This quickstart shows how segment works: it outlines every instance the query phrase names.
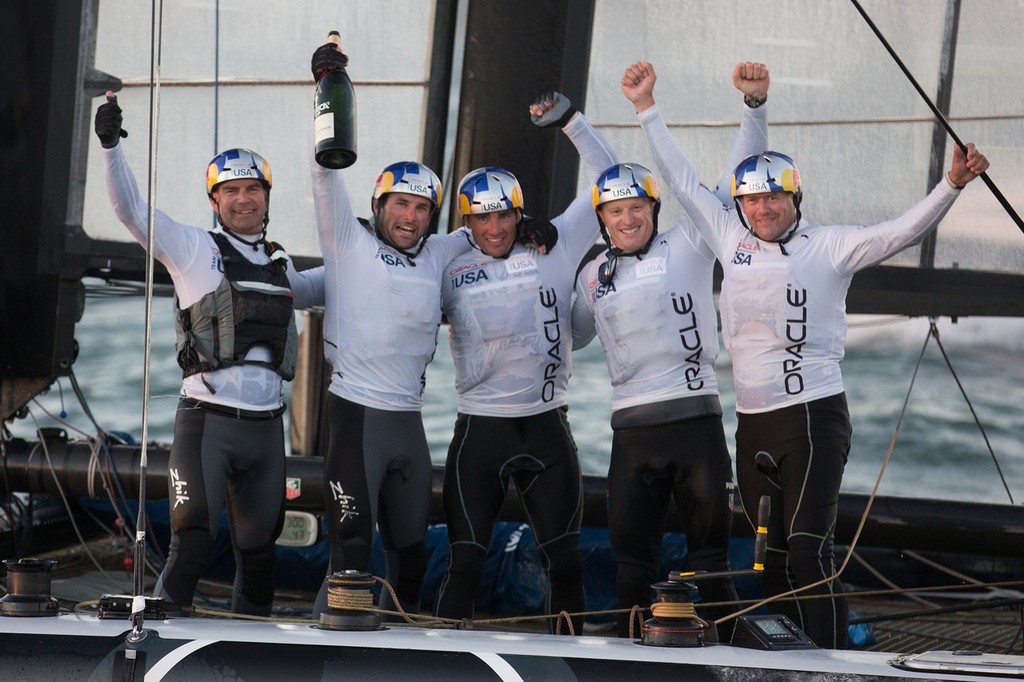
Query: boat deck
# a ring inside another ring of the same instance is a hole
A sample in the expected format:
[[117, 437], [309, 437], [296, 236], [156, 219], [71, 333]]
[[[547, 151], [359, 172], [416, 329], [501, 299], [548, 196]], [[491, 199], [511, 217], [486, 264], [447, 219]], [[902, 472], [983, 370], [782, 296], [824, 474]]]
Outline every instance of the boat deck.
[[[968, 650], [999, 654], [1024, 654], [1024, 599], [1016, 592], [1007, 592], [987, 600], [969, 599], [963, 594], [948, 595], [922, 594], [917, 601], [904, 597], [850, 596], [851, 621], [871, 623], [875, 642], [850, 648], [910, 654], [939, 650]], [[106, 576], [99, 575], [92, 562], [80, 546], [73, 546], [39, 558], [56, 558], [60, 560], [54, 571], [54, 596], [70, 601], [95, 599], [102, 593], [118, 593], [110, 579], [123, 583], [121, 593], [131, 593], [131, 578], [119, 564], [123, 556], [108, 538], [88, 543], [92, 554], [108, 571]], [[292, 619], [310, 611], [314, 594], [284, 592], [278, 595], [277, 611]], [[230, 599], [231, 585], [203, 581], [200, 588], [214, 603]], [[515, 623], [502, 623], [502, 629], [521, 631], [547, 632], [546, 621], [526, 620]], [[479, 630], [497, 629], [486, 624], [486, 614], [478, 614]], [[587, 634], [612, 636], [610, 631], [587, 627]]]
[[898, 600], [853, 597], [851, 601], [851, 610], [857, 614], [857, 619], [871, 623], [876, 641], [862, 648], [869, 650], [899, 652], [911, 654], [932, 650], [973, 650], [987, 653], [1012, 654], [1024, 654], [1024, 603], [1019, 597], [1016, 604], [1001, 603], [1015, 600], [1000, 600], [1001, 604], [946, 604], [935, 607], [912, 605], [906, 600]]

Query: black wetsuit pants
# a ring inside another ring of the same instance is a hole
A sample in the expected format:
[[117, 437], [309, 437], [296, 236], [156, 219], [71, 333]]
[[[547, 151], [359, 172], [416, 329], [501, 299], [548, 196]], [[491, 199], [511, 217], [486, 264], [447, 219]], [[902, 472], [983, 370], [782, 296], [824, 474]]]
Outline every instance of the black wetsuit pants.
[[[524, 417], [490, 417], [459, 414], [446, 464], [443, 499], [450, 544], [449, 563], [438, 600], [437, 615], [450, 618], [472, 618], [476, 592], [481, 580], [494, 525], [505, 498], [510, 479], [516, 485], [535, 536], [544, 569], [549, 579], [549, 592], [546, 599], [548, 613], [579, 613], [585, 609], [579, 537], [582, 513], [581, 475], [576, 447], [572, 437], [564, 408], [556, 408], [540, 414]], [[574, 631], [579, 635], [582, 627], [582, 616], [573, 618]]]
[[275, 542], [283, 527], [285, 492], [285, 457], [282, 418], [279, 410], [260, 418], [229, 415], [230, 408], [200, 407], [195, 400], [182, 399], [176, 413], [174, 438], [168, 459], [171, 538], [167, 562], [154, 590], [155, 594], [178, 604], [191, 605], [197, 584], [208, 563], [210, 551], [219, 529], [223, 510], [226, 503], [236, 566], [231, 609], [239, 613], [267, 616], [271, 611], [274, 593]]
[[[738, 415], [737, 444], [737, 478], [745, 512], [752, 526], [756, 525], [756, 513], [761, 495], [768, 495], [772, 502], [767, 539], [768, 549], [762, 583], [768, 595], [779, 594], [832, 576], [836, 573], [833, 547], [840, 486], [850, 447], [852, 431], [845, 394], [833, 396], [764, 413]], [[789, 616], [819, 647], [843, 649], [847, 643], [848, 609], [846, 598], [781, 601], [774, 602], [768, 607]], [[838, 595], [843, 593], [843, 586], [837, 580], [799, 594], [804, 595]]]
[[[421, 414], [417, 411], [387, 411], [366, 407], [329, 393], [327, 403], [329, 439], [325, 468], [324, 502], [330, 545], [329, 573], [348, 569], [367, 571], [375, 525], [379, 529], [385, 553], [386, 579], [395, 590], [404, 610], [414, 613], [419, 611], [420, 596], [427, 561], [424, 539], [429, 519], [432, 477], [432, 466]], [[327, 604], [326, 580], [313, 607], [317, 617]], [[389, 590], [383, 589], [379, 607], [388, 610], [395, 610]]]
[[[732, 518], [733, 494], [732, 467], [720, 415], [710, 415], [666, 424], [614, 430], [608, 480], [608, 522], [611, 542], [617, 565], [616, 590], [618, 608], [648, 607], [652, 600], [650, 585], [668, 578], [659, 574], [661, 549], [670, 503], [674, 499], [685, 530], [689, 568], [695, 571], [724, 571], [729, 569], [728, 551]], [[698, 582], [703, 602], [731, 602], [738, 598], [730, 579], [710, 579]], [[733, 612], [735, 608], [724, 606], [697, 611], [703, 618], [712, 620]], [[620, 614], [617, 619], [617, 632], [622, 638], [629, 635], [629, 614]], [[719, 634], [721, 640], [728, 641], [730, 628]], [[640, 630], [634, 623], [634, 637]]]

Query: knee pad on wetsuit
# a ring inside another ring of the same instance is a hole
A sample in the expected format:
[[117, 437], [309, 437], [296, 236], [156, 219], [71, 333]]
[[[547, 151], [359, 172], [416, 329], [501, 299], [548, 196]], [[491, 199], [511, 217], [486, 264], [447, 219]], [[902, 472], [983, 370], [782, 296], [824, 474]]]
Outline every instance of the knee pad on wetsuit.
[[486, 550], [478, 546], [465, 543], [461, 543], [451, 547], [450, 552], [448, 572], [450, 576], [457, 576], [463, 580], [470, 580], [477, 585], [482, 578], [486, 559]]
[[[541, 550], [544, 565], [548, 575], [550, 587], [548, 608], [553, 613], [565, 611], [571, 614], [578, 614], [586, 609], [586, 602], [582, 576], [583, 570], [582, 558], [579, 549], [579, 540], [577, 535], [568, 535], [545, 545]], [[584, 622], [582, 615], [573, 615], [571, 619], [574, 634], [582, 634]], [[564, 627], [556, 627], [556, 623], [551, 623], [551, 632], [568, 633]]]
[[240, 580], [235, 581], [232, 602], [232, 610], [239, 613], [264, 616], [269, 615], [273, 604], [274, 588], [273, 583], [276, 554], [275, 544], [271, 543], [262, 547], [235, 551]]
[[459, 543], [450, 547], [447, 570], [438, 595], [436, 615], [447, 618], [467, 618], [472, 616], [477, 589], [482, 579], [486, 560], [486, 550], [479, 546], [466, 543]]
[[788, 560], [790, 568], [793, 573], [801, 583], [807, 584], [835, 574], [833, 542], [823, 542], [821, 538], [805, 535], [795, 535], [789, 539], [789, 555]]
[[[385, 552], [385, 558], [387, 577], [388, 581], [394, 589], [403, 609], [410, 613], [418, 613], [420, 606], [422, 586], [427, 563], [425, 542], [418, 542], [403, 548]], [[381, 598], [381, 607], [387, 610], [394, 610], [390, 594], [385, 590]]]
[[579, 548], [579, 538], [575, 535], [568, 535], [551, 542], [539, 548], [544, 567], [547, 571], [551, 582], [564, 579], [578, 579], [582, 574], [582, 559]]
[[[650, 585], [659, 580], [656, 568], [645, 564], [627, 561], [618, 561], [616, 581], [620, 590], [626, 586], [634, 586], [634, 592], [650, 595]], [[641, 603], [642, 607], [649, 605]]]
[[425, 543], [421, 541], [409, 546], [402, 548], [393, 551], [399, 562], [399, 575], [401, 579], [405, 579], [409, 577], [416, 579], [421, 583], [426, 569], [427, 561], [426, 548]]
[[201, 528], [179, 531], [172, 539], [168, 561], [158, 581], [155, 592], [159, 596], [176, 604], [189, 605], [193, 603], [195, 588], [208, 563], [213, 540], [209, 533]]

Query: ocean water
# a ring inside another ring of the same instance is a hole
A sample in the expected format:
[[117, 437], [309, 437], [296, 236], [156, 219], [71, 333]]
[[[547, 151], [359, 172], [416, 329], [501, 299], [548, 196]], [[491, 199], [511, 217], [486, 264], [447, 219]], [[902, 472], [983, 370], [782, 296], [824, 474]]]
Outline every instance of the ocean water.
[[[852, 317], [843, 370], [854, 428], [853, 445], [842, 488], [847, 492], [870, 492], [878, 479], [905, 401], [908, 405], [891, 457], [882, 475], [879, 494], [913, 497], [996, 502], [1024, 501], [1024, 320], [974, 318], [936, 321], [937, 331], [956, 374], [951, 373], [935, 340], [929, 338], [928, 319]], [[145, 306], [142, 296], [90, 297], [75, 333], [80, 349], [73, 370], [92, 415], [103, 430], [127, 432], [138, 440], [142, 436]], [[573, 354], [574, 373], [569, 385], [569, 418], [580, 453], [584, 473], [604, 475], [608, 464], [611, 432], [609, 425], [610, 386], [602, 349], [597, 341]], [[158, 296], [154, 301], [149, 373], [148, 440], [170, 443], [180, 375], [173, 353], [172, 299]], [[453, 369], [444, 327], [438, 349], [427, 373], [424, 420], [434, 462], [443, 465], [455, 418]], [[36, 427], [64, 426], [72, 437], [96, 433], [66, 377], [30, 404], [30, 417], [8, 424], [15, 436], [33, 440]], [[718, 363], [727, 438], [732, 448], [735, 426], [733, 389], [728, 355], [723, 350]], [[982, 424], [985, 436], [975, 423], [971, 406]], [[924, 347], [924, 355], [914, 380], [915, 368]]]

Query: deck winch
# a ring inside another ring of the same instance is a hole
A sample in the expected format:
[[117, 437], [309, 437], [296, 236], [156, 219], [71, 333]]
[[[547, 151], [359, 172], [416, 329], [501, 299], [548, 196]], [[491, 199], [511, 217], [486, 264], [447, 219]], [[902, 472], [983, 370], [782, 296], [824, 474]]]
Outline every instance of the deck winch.
[[767, 527], [771, 509], [770, 498], [766, 494], [759, 499], [753, 563], [752, 569], [709, 572], [694, 572], [670, 571], [667, 581], [656, 583], [650, 587], [656, 592], [656, 601], [651, 605], [652, 617], [643, 624], [640, 643], [657, 646], [696, 647], [718, 642], [717, 630], [714, 623], [708, 623], [697, 616], [692, 600], [698, 593], [696, 581], [709, 578], [733, 577], [747, 575], [758, 575], [763, 571], [767, 547]]
[[376, 579], [368, 573], [351, 569], [333, 573], [327, 580], [327, 609], [320, 614], [319, 625], [320, 629], [358, 631], [381, 630], [380, 615], [374, 612], [373, 598], [370, 590]]
[[7, 560], [3, 562], [7, 571], [7, 585], [8, 593], [0, 599], [0, 615], [25, 617], [56, 616], [58, 611], [58, 600], [51, 595], [51, 571], [57, 562], [53, 560], [45, 560], [24, 558], [19, 560]]
[[644, 622], [641, 632], [641, 644], [654, 646], [697, 647], [704, 646], [707, 634], [713, 627], [696, 615], [693, 599], [698, 593], [697, 588], [692, 582], [669, 580], [651, 585], [657, 596], [657, 600], [651, 605], [652, 617]]

